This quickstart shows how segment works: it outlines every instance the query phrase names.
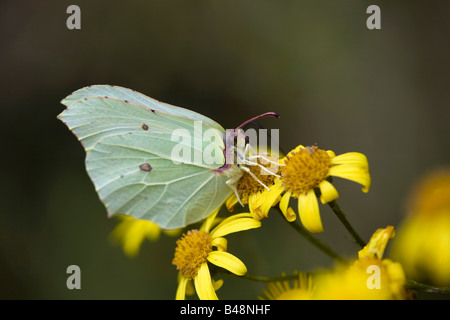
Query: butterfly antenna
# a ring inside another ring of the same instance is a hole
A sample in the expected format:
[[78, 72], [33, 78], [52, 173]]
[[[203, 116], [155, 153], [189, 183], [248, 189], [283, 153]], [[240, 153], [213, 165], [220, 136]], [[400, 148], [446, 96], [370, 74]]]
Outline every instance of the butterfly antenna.
[[[249, 125], [249, 124], [253, 124], [259, 128], [260, 129], [266, 129], [261, 124], [255, 121], [251, 121], [258, 117], [255, 117], [245, 122], [240, 126], [238, 128]], [[278, 151], [279, 149], [284, 156], [286, 154], [282, 147], [278, 144]], [[269, 137], [271, 142], [275, 142], [271, 140], [273, 139], [272, 138], [270, 132], [267, 132], [268, 137]], [[276, 115], [275, 117], [279, 118], [279, 115], [275, 113]], [[260, 117], [266, 115], [264, 114], [260, 116]]]
[[252, 118], [246, 121], [237, 127], [236, 129], [239, 129], [256, 120], [264, 117], [271, 116], [278, 118], [280, 117], [280, 115], [274, 112], [267, 112]]

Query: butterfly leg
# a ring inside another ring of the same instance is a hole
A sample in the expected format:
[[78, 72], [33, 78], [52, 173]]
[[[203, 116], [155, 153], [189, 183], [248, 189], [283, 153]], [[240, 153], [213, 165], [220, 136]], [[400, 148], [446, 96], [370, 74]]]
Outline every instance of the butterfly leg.
[[269, 191], [271, 190], [258, 178], [253, 174], [249, 168], [244, 166], [240, 166], [241, 169], [249, 174], [253, 179], [259, 183], [266, 189]]
[[239, 193], [237, 189], [237, 184], [241, 177], [241, 175], [237, 176], [236, 176], [226, 181], [226, 183], [234, 192], [239, 203], [244, 207], [244, 205], [242, 202], [240, 198]]

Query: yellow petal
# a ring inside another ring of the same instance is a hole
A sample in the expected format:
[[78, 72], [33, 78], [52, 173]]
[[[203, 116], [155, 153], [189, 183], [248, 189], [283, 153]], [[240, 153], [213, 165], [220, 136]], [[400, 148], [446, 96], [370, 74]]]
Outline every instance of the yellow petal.
[[259, 191], [258, 193], [254, 193], [249, 196], [248, 199], [248, 205], [253, 218], [259, 220], [263, 218], [266, 218], [266, 216], [264, 216], [260, 206], [259, 204], [258, 197], [260, 195]]
[[[413, 279], [422, 280], [423, 274], [418, 266], [429, 260], [430, 251], [423, 247], [430, 239], [430, 233], [426, 231], [436, 229], [427, 223], [428, 219], [416, 218], [419, 216], [410, 216], [403, 221], [399, 228], [398, 235], [392, 245], [390, 253], [390, 257], [397, 261], [401, 262], [404, 267], [407, 274]], [[436, 260], [433, 259], [429, 265], [435, 266]], [[437, 248], [434, 241], [432, 243], [433, 248]], [[445, 269], [449, 270], [448, 267]]]
[[[139, 252], [140, 247], [143, 241], [147, 236], [147, 232], [152, 233], [152, 230], [146, 230], [145, 226], [137, 221], [131, 224], [130, 224], [127, 231], [124, 235], [123, 242], [123, 249], [126, 255], [130, 257], [136, 256]], [[156, 231], [159, 237], [160, 230], [159, 227]], [[154, 238], [151, 235], [150, 238]]]
[[364, 154], [356, 152], [348, 152], [350, 153], [345, 153], [332, 158], [331, 163], [337, 165], [347, 165], [358, 166], [364, 169], [368, 170], [368, 162], [367, 158]]
[[257, 193], [249, 198], [249, 203], [250, 213], [254, 214], [254, 218], [257, 219], [267, 218], [269, 211], [272, 207], [276, 205], [279, 200], [279, 198], [283, 191], [283, 188], [281, 182], [278, 182], [270, 186], [270, 191], [265, 190]]
[[280, 195], [281, 195], [284, 190], [283, 184], [282, 184], [281, 180], [277, 180], [271, 187], [270, 185], [270, 191], [263, 191], [263, 197], [260, 198], [260, 201], [267, 203], [269, 208], [274, 206], [279, 200]]
[[335, 156], [336, 157], [335, 153], [331, 150], [327, 150], [326, 152], [329, 156], [332, 160]]
[[200, 231], [202, 231], [206, 233], [209, 233], [209, 231], [221, 207], [219, 206], [215, 211], [211, 213], [205, 221], [200, 228]]
[[389, 288], [394, 299], [406, 299], [406, 294], [404, 287], [406, 282], [406, 277], [405, 272], [401, 264], [397, 262], [394, 262], [389, 259], [385, 259], [381, 261], [386, 270], [386, 272], [389, 278]]
[[296, 214], [292, 208], [290, 207], [288, 207], [287, 212], [283, 214], [288, 222], [292, 222], [296, 220]]
[[215, 292], [207, 263], [205, 261], [200, 267], [197, 275], [194, 279], [195, 288], [198, 296], [200, 300], [219, 300]]
[[298, 145], [296, 148], [289, 152], [289, 153], [296, 152], [297, 152], [302, 149], [304, 149], [306, 148], [302, 145]]
[[216, 281], [214, 279], [213, 282], [213, 286], [215, 291], [219, 290], [222, 287], [223, 283], [223, 279], [220, 279]]
[[300, 219], [305, 228], [311, 232], [316, 233], [323, 232], [323, 228], [322, 224], [319, 210], [318, 203], [314, 190], [310, 190], [307, 194], [300, 194], [298, 200], [298, 208]]
[[186, 287], [190, 279], [182, 277], [181, 278], [181, 279], [178, 285], [178, 286], [175, 299], [178, 300], [185, 300], [186, 292]]
[[174, 237], [179, 237], [182, 233], [183, 229], [181, 228], [177, 228], [179, 229], [174, 229], [162, 230], [167, 236]]
[[329, 173], [330, 175], [339, 177], [353, 181], [358, 183], [363, 186], [362, 191], [367, 193], [369, 190], [371, 184], [371, 180], [369, 172], [365, 170], [358, 166], [350, 165], [337, 165], [331, 167]]
[[319, 185], [319, 186], [321, 193], [320, 199], [321, 199], [322, 204], [324, 204], [337, 199], [339, 196], [338, 192], [332, 184], [326, 180], [323, 180]]
[[229, 197], [228, 198], [225, 203], [228, 211], [231, 212], [234, 210], [234, 206], [238, 203], [238, 201], [237, 197], [235, 193], [234, 193]]
[[281, 210], [283, 213], [284, 214], [286, 213], [289, 205], [289, 202], [292, 192], [288, 191], [282, 197], [279, 206]]
[[289, 208], [289, 203], [290, 197], [292, 193], [289, 191], [288, 190], [282, 197], [279, 205], [280, 209], [288, 222], [292, 222], [295, 221], [296, 217], [296, 215], [292, 208], [290, 206]]
[[220, 237], [219, 238], [215, 238], [211, 241], [211, 245], [215, 247], [220, 251], [226, 251], [227, 249], [227, 242], [226, 238]]
[[208, 254], [207, 260], [210, 262], [235, 274], [238, 275], [244, 275], [247, 271], [246, 267], [242, 261], [233, 255], [227, 252], [221, 251], [213, 251]]
[[252, 214], [247, 212], [243, 213], [241, 213], [232, 215], [222, 220], [216, 227], [216, 228], [220, 228], [221, 226], [230, 222], [231, 221], [236, 220], [242, 218], [251, 218], [252, 216]]
[[210, 234], [213, 239], [215, 238], [224, 236], [231, 233], [257, 228], [261, 226], [261, 222], [256, 220], [252, 218], [240, 218], [238, 219], [233, 219], [228, 221], [224, 221], [215, 228]]
[[395, 236], [395, 231], [393, 226], [387, 226], [385, 229], [381, 228], [376, 230], [372, 236], [369, 242], [363, 249], [358, 252], [358, 256], [360, 259], [365, 257], [372, 258], [376, 258], [381, 259], [383, 255], [386, 246], [389, 240]]
[[109, 240], [115, 244], [121, 244], [126, 255], [130, 257], [135, 257], [139, 252], [140, 247], [145, 238], [151, 241], [156, 241], [159, 237], [161, 233], [161, 228], [154, 223], [146, 220], [141, 220], [128, 216], [122, 215], [117, 217], [120, 221], [120, 222], [109, 235]]

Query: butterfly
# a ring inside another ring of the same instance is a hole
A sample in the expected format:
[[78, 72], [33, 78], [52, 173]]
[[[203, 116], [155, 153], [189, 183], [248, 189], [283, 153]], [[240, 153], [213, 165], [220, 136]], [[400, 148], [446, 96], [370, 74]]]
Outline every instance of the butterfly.
[[219, 208], [234, 191], [237, 195], [236, 185], [244, 172], [250, 172], [247, 165], [258, 165], [251, 153], [250, 145], [246, 142], [242, 127], [255, 119], [265, 116], [279, 116], [272, 111], [251, 119], [231, 131], [225, 130], [221, 125], [207, 117], [193, 111], [161, 102], [133, 90], [113, 85], [94, 85], [79, 89], [60, 102], [67, 107], [58, 117], [74, 133], [86, 151], [86, 168], [100, 199], [106, 207], [109, 216], [120, 214], [130, 215], [138, 219], [150, 220], [164, 229], [181, 228], [205, 218]]

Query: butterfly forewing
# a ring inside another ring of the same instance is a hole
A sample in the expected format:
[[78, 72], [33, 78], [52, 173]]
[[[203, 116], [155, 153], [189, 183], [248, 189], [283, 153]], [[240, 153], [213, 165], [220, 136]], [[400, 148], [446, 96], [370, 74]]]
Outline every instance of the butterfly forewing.
[[[227, 179], [223, 173], [219, 173], [215, 170], [225, 164], [223, 152], [225, 147], [223, 142], [224, 130], [212, 120], [189, 110], [164, 104], [128, 89], [108, 86], [93, 86], [78, 91], [62, 101], [69, 107], [59, 117], [69, 127], [82, 143], [86, 151], [86, 167], [100, 197], [107, 208], [109, 214], [128, 214], [137, 218], [148, 219], [167, 229], [183, 227], [209, 215], [221, 205], [232, 192], [225, 183]], [[215, 162], [206, 161], [202, 152], [207, 149], [215, 154]], [[205, 140], [202, 134], [206, 131], [216, 139]], [[105, 94], [105, 96], [86, 96], [86, 94]], [[173, 132], [178, 132], [178, 138], [173, 138]]]
[[213, 120], [191, 110], [164, 103], [133, 90], [118, 86], [106, 85], [93, 85], [82, 88], [76, 91], [67, 97], [62, 102], [64, 105], [69, 106], [87, 97], [105, 97], [114, 98], [125, 101], [129, 101], [148, 109], [161, 112], [184, 117], [194, 120], [202, 121], [205, 125], [219, 130], [224, 131], [223, 127]]

